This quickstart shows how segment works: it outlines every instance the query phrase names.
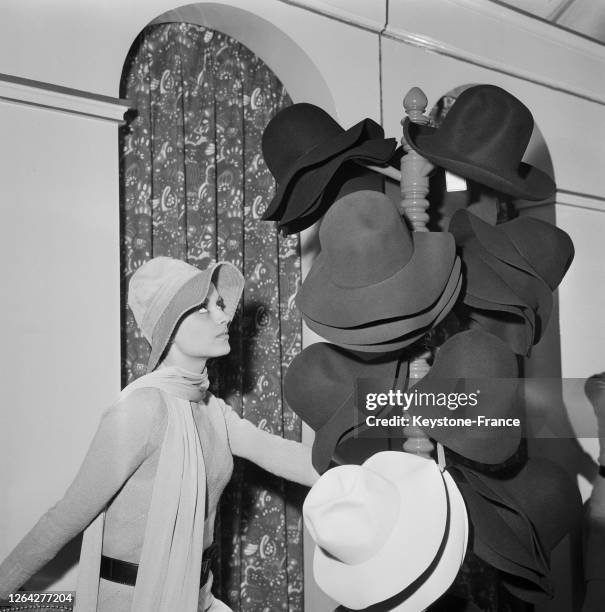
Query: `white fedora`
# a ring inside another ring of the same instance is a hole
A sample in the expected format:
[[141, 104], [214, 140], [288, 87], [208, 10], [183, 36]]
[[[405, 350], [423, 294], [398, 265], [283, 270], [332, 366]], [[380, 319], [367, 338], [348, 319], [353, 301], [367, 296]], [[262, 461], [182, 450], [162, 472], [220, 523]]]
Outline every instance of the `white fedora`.
[[374, 454], [362, 466], [344, 465], [328, 470], [313, 486], [303, 505], [304, 520], [316, 544], [314, 556], [314, 577], [320, 588], [329, 596], [346, 607], [358, 610], [388, 599], [398, 594], [424, 574], [442, 550], [448, 522], [448, 494], [443, 476], [435, 462], [403, 452], [386, 451]]
[[420, 582], [418, 586], [409, 592], [402, 593], [403, 602], [390, 608], [390, 612], [417, 612], [428, 607], [444, 594], [454, 581], [459, 571], [465, 557], [468, 540], [469, 528], [468, 516], [463, 498], [456, 484], [448, 472], [443, 473], [448, 495], [449, 513], [448, 526], [441, 551], [435, 559], [425, 579]]

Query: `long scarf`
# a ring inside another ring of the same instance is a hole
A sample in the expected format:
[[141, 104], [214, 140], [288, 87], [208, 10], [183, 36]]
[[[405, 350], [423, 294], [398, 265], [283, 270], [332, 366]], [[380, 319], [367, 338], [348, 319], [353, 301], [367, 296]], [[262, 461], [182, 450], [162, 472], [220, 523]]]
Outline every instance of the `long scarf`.
[[[198, 374], [174, 367], [161, 367], [129, 384], [120, 395], [121, 400], [137, 389], [152, 386], [163, 391], [168, 413], [167, 425], [161, 449], [146, 526], [131, 612], [195, 612], [198, 606], [205, 511], [206, 475], [201, 446], [190, 403], [201, 401], [208, 387], [207, 373]], [[87, 527], [83, 539], [79, 570], [75, 612], [92, 612], [97, 610], [100, 559], [102, 546], [105, 513], [104, 511]]]

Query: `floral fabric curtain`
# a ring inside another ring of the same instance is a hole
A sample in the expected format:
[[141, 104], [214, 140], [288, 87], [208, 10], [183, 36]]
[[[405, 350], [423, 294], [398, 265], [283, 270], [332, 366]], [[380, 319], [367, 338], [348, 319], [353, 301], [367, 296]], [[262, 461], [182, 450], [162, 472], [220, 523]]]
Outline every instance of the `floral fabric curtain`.
[[[260, 146], [263, 129], [277, 111], [292, 103], [279, 80], [253, 52], [227, 36], [190, 23], [169, 23], [147, 27], [135, 41], [124, 69], [121, 95], [131, 101], [133, 115], [121, 133], [123, 330], [123, 384], [143, 374], [149, 350], [125, 304], [127, 283], [134, 270], [153, 256], [168, 255], [202, 267], [210, 260], [228, 260], [239, 267], [246, 279], [243, 301], [231, 328], [231, 355], [212, 364], [211, 378], [216, 393], [257, 426], [290, 439], [300, 439], [300, 423], [283, 401], [282, 378], [291, 360], [301, 349], [301, 320], [292, 300], [300, 283], [299, 238], [278, 236], [273, 225], [259, 220], [273, 192], [273, 179], [264, 164]], [[221, 560], [215, 572], [215, 593], [236, 611], [290, 610], [299, 612], [303, 610], [301, 490], [248, 465], [237, 464], [233, 480], [223, 499], [216, 540], [221, 544]]]

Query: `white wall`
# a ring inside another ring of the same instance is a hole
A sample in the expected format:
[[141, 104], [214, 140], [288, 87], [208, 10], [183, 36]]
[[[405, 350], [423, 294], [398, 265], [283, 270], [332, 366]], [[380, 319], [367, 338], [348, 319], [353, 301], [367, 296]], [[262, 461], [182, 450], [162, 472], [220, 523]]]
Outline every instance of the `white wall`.
[[[3, 347], [0, 365], [3, 405], [0, 415], [0, 445], [3, 457], [0, 475], [0, 557], [4, 557], [42, 513], [59, 499], [75, 473], [95, 429], [100, 411], [114, 400], [120, 384], [117, 147], [117, 124], [0, 101], [0, 267], [2, 279]], [[71, 578], [55, 586], [72, 586]]]

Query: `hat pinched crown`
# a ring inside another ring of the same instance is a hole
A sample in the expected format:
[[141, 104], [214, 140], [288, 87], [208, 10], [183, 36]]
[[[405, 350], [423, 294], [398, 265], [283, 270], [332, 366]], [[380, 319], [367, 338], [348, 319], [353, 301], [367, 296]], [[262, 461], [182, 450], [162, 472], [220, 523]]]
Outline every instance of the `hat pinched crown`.
[[306, 524], [313, 539], [325, 552], [345, 564], [359, 564], [372, 558], [376, 552], [382, 548], [393, 529], [398, 516], [401, 503], [399, 493], [393, 483], [377, 473], [357, 465], [344, 465], [328, 470], [312, 489], [305, 502], [303, 509]]

